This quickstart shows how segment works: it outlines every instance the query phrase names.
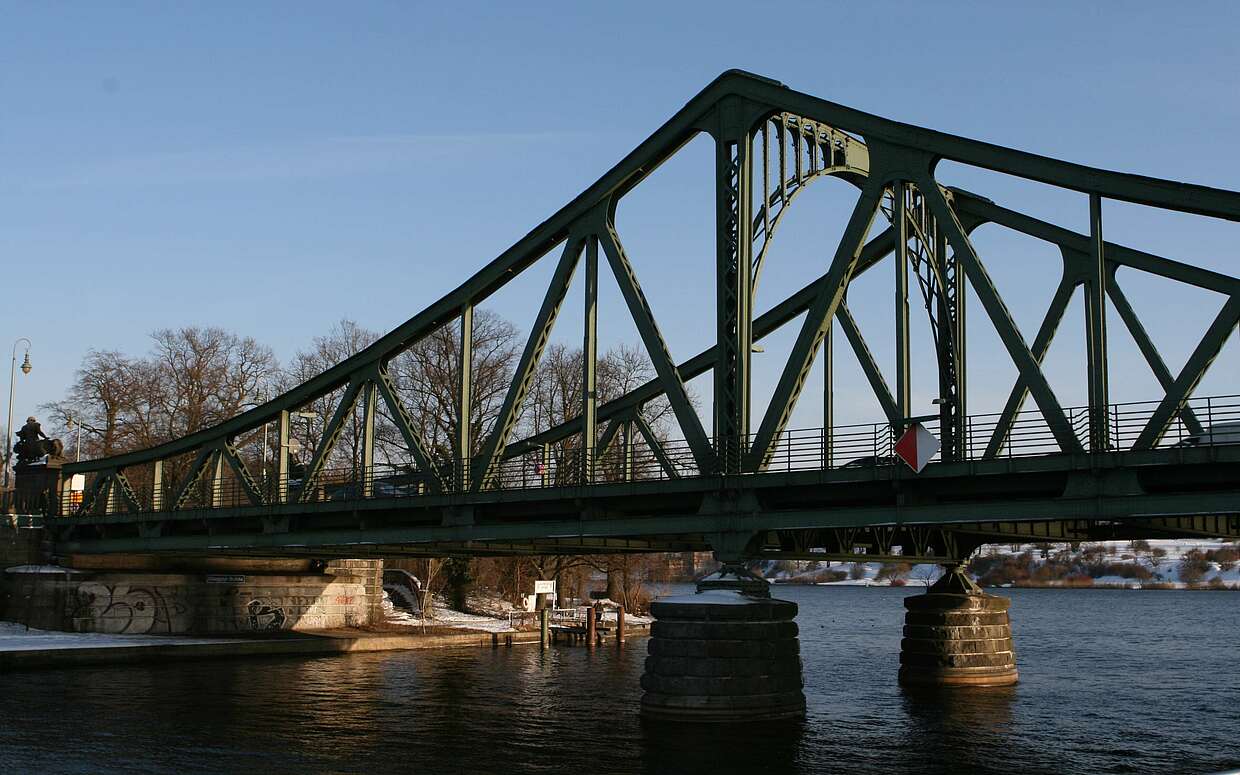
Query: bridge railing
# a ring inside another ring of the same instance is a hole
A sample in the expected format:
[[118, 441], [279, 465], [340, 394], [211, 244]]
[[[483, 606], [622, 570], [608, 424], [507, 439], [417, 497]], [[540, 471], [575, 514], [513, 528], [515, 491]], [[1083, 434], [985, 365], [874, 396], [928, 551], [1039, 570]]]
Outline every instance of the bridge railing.
[[[183, 494], [175, 476], [169, 476], [161, 486], [135, 478], [127, 482], [140, 511], [168, 510], [181, 497], [180, 509], [208, 509], [304, 502], [315, 503], [386, 498], [416, 498], [430, 493], [464, 491], [470, 484], [460, 479], [473, 461], [438, 461], [436, 476], [400, 465], [376, 465], [366, 472], [358, 466], [324, 469], [308, 491], [297, 473], [281, 478], [261, 475], [244, 483], [231, 468], [222, 466], [217, 477], [199, 482]], [[681, 439], [656, 440], [654, 447], [642, 437], [614, 441], [588, 461], [579, 446], [553, 445], [502, 461], [482, 488], [489, 490], [523, 490], [688, 478], [701, 476], [688, 443]], [[785, 431], [766, 467], [767, 472], [883, 467], [901, 464], [893, 450], [901, 430], [883, 422]], [[972, 415], [965, 425], [966, 460], [1026, 457], [1061, 453], [1058, 442], [1039, 410], [1017, 412], [998, 444], [994, 440], [1004, 418], [999, 414]], [[1212, 443], [1240, 442], [1240, 394], [1192, 399], [1178, 411], [1158, 445], [1164, 448], [1202, 443], [1202, 431], [1235, 426]], [[1108, 415], [1113, 452], [1132, 448], [1157, 410], [1160, 402], [1135, 402], [1110, 405]], [[1089, 416], [1086, 407], [1065, 409], [1072, 431], [1089, 450]], [[113, 492], [108, 506], [93, 511], [134, 511], [127, 497]], [[60, 505], [61, 515], [76, 515], [80, 501], [66, 497]], [[923, 423], [932, 433], [939, 434], [937, 418]]]

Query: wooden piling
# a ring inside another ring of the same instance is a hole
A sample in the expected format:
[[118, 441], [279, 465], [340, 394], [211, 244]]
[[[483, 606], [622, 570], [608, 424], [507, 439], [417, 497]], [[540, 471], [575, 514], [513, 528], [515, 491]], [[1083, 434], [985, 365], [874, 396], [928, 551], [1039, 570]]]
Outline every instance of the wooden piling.
[[597, 640], [597, 633], [596, 610], [592, 605], [586, 609], [586, 640], [589, 648], [594, 648]]
[[550, 611], [544, 607], [539, 613], [540, 625], [540, 645], [542, 649], [548, 649], [550, 637]]
[[623, 606], [619, 606], [617, 613], [617, 623], [616, 642], [618, 647], [623, 645], [624, 638], [625, 618], [625, 610]]

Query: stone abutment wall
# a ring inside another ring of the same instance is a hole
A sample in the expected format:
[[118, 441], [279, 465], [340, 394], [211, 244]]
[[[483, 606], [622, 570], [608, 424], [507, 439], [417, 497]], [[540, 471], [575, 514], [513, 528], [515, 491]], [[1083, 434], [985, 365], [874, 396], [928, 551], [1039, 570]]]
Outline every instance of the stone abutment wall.
[[219, 635], [281, 631], [302, 631], [368, 626], [381, 620], [381, 560], [343, 560], [330, 563], [322, 572], [231, 572], [226, 569], [205, 573], [135, 571], [118, 569], [63, 569], [5, 573], [7, 593], [0, 619], [26, 623], [37, 629], [124, 634], [188, 634]]

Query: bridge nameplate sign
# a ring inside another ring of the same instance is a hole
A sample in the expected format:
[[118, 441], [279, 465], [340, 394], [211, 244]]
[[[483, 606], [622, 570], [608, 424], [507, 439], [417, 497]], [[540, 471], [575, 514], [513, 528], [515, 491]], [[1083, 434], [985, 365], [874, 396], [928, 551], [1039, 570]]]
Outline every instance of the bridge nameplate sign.
[[245, 575], [207, 575], [205, 581], [209, 584], [241, 584], [245, 583], [246, 579]]

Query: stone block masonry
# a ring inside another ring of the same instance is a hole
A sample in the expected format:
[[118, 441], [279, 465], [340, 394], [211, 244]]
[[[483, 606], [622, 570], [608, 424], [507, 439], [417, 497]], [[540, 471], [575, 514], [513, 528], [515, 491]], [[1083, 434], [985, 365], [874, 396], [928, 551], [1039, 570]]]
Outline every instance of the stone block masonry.
[[35, 528], [20, 526], [20, 517], [4, 514], [0, 519], [0, 569], [18, 565], [37, 564], [41, 562], [43, 557], [42, 551], [43, 535], [44, 531], [40, 528]]
[[323, 573], [238, 572], [174, 573], [115, 570], [65, 570], [57, 572], [6, 572], [8, 590], [1, 618], [26, 623], [37, 629], [122, 634], [186, 634], [219, 635], [284, 631], [304, 631], [367, 626], [380, 620], [382, 561], [345, 560], [329, 563]]

